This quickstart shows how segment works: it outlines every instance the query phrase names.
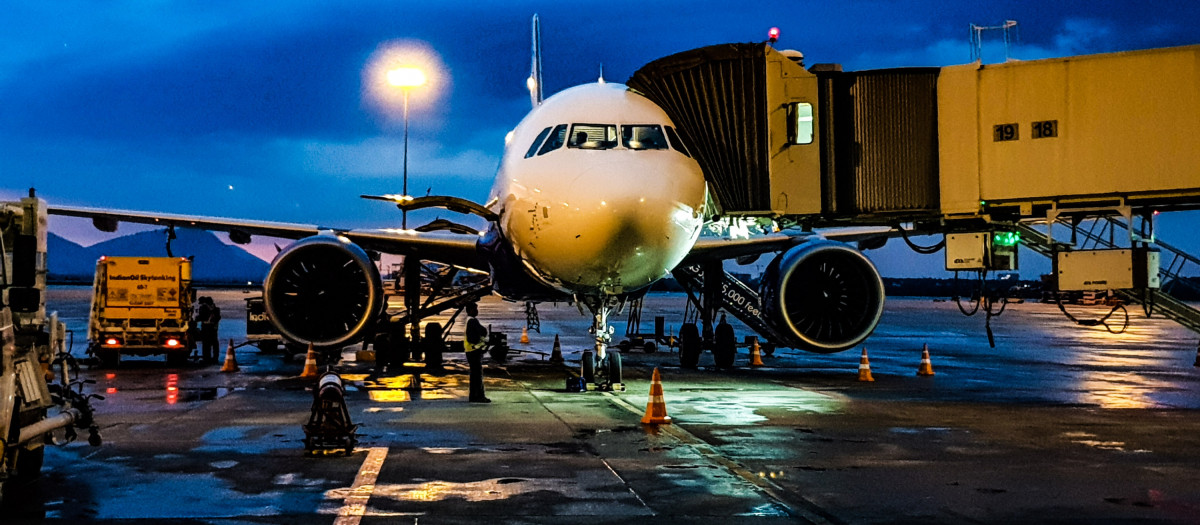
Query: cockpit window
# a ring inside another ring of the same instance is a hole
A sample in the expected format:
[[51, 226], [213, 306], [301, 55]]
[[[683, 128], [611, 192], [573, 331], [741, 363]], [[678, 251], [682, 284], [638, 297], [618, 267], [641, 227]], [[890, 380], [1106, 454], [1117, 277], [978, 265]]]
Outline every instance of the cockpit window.
[[525, 158], [529, 158], [533, 156], [537, 153], [538, 149], [542, 142], [545, 138], [550, 132], [552, 128], [551, 127], [547, 127], [540, 132], [537, 136], [533, 142], [525, 155]]
[[562, 147], [565, 139], [567, 127], [564, 123], [554, 127], [553, 131], [550, 134], [550, 136], [538, 151], [537, 155], [543, 155], [549, 152]]
[[660, 149], [667, 149], [667, 143], [660, 125], [624, 125], [622, 128], [622, 144], [627, 148], [637, 150]]
[[673, 148], [688, 157], [692, 157], [691, 153], [687, 149], [684, 145], [680, 137], [673, 127], [667, 126], [666, 128], [666, 133]]
[[616, 125], [600, 124], [573, 124], [570, 139], [567, 146], [571, 148], [592, 149], [609, 149], [617, 146]]

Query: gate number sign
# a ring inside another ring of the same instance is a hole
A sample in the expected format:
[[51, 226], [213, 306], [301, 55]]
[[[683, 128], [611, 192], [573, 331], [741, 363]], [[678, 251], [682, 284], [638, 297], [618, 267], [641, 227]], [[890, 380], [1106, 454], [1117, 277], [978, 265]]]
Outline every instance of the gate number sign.
[[1019, 140], [1019, 125], [1016, 123], [994, 125], [994, 142]]
[[[1058, 137], [1058, 120], [1047, 120], [1045, 121], [1036, 121], [1031, 123], [1031, 134], [1033, 139]], [[994, 125], [993, 142], [1012, 141], [1019, 140], [1019, 123], [1006, 123]]]

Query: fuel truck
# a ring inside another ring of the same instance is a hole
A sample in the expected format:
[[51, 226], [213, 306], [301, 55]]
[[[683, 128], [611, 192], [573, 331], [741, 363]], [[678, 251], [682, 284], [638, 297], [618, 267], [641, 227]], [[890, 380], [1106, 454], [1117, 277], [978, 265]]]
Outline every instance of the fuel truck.
[[77, 437], [76, 429], [88, 429], [90, 445], [98, 446], [101, 441], [89, 399], [101, 397], [83, 393], [84, 385], [95, 382], [72, 379], [79, 368], [65, 347], [66, 328], [55, 313], [46, 314], [47, 242], [47, 222], [46, 205], [31, 189], [28, 197], [15, 202], [0, 201], [0, 343], [2, 350], [0, 357], [0, 498], [39, 478], [47, 444], [68, 443]]

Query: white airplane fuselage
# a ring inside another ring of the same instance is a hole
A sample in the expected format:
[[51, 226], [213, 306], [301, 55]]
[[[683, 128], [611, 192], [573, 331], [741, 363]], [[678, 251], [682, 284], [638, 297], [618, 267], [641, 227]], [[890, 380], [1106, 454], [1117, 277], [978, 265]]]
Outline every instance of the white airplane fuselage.
[[[602, 82], [574, 87], [550, 97], [528, 114], [510, 135], [488, 206], [500, 217], [495, 225], [527, 272], [541, 284], [570, 295], [603, 296], [617, 295], [641, 289], [665, 276], [686, 256], [698, 237], [705, 219], [706, 183], [698, 163], [684, 152], [670, 119], [657, 105], [623, 85]], [[557, 148], [545, 145], [557, 140]]]

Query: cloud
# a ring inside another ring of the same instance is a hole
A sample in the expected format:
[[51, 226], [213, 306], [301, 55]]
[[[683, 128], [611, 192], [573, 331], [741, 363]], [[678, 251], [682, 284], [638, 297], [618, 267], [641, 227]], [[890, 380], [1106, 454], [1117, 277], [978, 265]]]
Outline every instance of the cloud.
[[[352, 142], [306, 141], [280, 140], [273, 144], [284, 156], [293, 157], [309, 174], [340, 177], [396, 179], [402, 172], [404, 149], [403, 138], [390, 136], [368, 138]], [[499, 146], [492, 152], [475, 149], [454, 150], [441, 141], [414, 140], [410, 138], [408, 156], [410, 181], [419, 176], [447, 177], [479, 181], [492, 181], [499, 161]], [[446, 188], [438, 191], [444, 193], [454, 188]], [[502, 139], [497, 138], [496, 143], [500, 144]]]

